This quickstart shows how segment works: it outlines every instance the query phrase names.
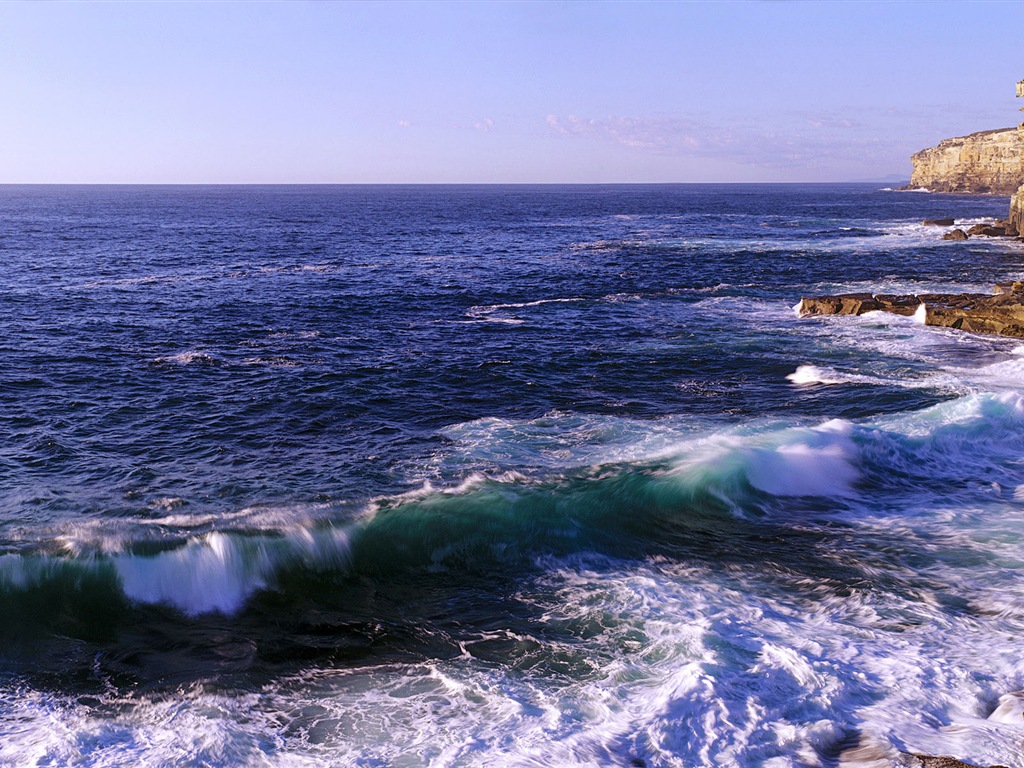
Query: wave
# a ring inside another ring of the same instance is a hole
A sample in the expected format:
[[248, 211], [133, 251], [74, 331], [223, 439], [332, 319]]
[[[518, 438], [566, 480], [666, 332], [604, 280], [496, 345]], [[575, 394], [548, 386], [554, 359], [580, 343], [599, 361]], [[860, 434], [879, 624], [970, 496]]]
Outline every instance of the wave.
[[516, 325], [526, 323], [523, 319], [516, 316], [507, 317], [500, 314], [495, 314], [511, 310], [531, 308], [551, 304], [573, 303], [587, 301], [587, 299], [580, 297], [541, 299], [532, 301], [473, 306], [466, 311], [465, 315], [470, 321], [479, 322], [490, 322]]
[[340, 578], [448, 571], [473, 574], [503, 567], [520, 568], [539, 556], [595, 551], [630, 557], [641, 556], [652, 548], [651, 532], [658, 531], [684, 543], [688, 536], [727, 531], [756, 508], [752, 495], [843, 495], [858, 476], [850, 461], [849, 427], [833, 425], [773, 434], [761, 440], [722, 438], [699, 442], [676, 457], [638, 463], [602, 465], [535, 479], [513, 472], [494, 477], [473, 475], [457, 487], [438, 491], [428, 486], [418, 491], [372, 502], [360, 519], [346, 523], [310, 524], [280, 531], [218, 531], [160, 545], [150, 539], [121, 542], [122, 551], [95, 551], [63, 545], [63, 553], [8, 554], [0, 557], [0, 590], [5, 596], [35, 594], [40, 600], [67, 589], [84, 601], [87, 593], [100, 589], [113, 602], [169, 606], [188, 615], [238, 612], [256, 592], [279, 589], [288, 579], [306, 573]]
[[864, 375], [843, 373], [829, 367], [821, 367], [814, 365], [809, 364], [800, 366], [793, 372], [785, 377], [795, 385], [824, 384], [843, 384], [852, 383], [880, 385], [890, 383], [881, 379]]
[[[35, 549], [0, 555], [0, 604], [8, 603], [7, 615], [40, 615], [40, 608], [56, 600], [66, 607], [64, 619], [102, 602], [116, 613], [131, 605], [166, 606], [190, 616], [238, 613], [257, 594], [274, 591], [287, 597], [292, 585], [315, 580], [408, 578], [410, 574], [460, 574], [468, 578], [498, 571], [514, 572], [532, 568], [538, 558], [574, 556], [585, 551], [623, 558], [701, 558], [702, 548], [731, 547], [736, 556], [757, 559], [761, 552], [745, 550], [747, 539], [832, 518], [855, 523], [868, 497], [880, 491], [943, 498], [965, 473], [986, 479], [1011, 501], [1021, 488], [1015, 465], [1024, 448], [1024, 394], [1010, 393], [966, 396], [922, 411], [863, 425], [837, 419], [813, 427], [772, 423], [690, 434], [680, 431], [672, 444], [668, 432], [627, 460], [530, 472], [472, 473], [458, 485], [438, 490], [427, 484], [413, 492], [373, 500], [354, 518], [255, 528], [242, 527], [165, 540], [128, 536], [99, 550], [67, 541], [40, 542]], [[477, 424], [476, 431], [512, 445], [518, 441], [536, 446], [538, 426], [494, 431], [495, 424]]]
[[189, 350], [177, 354], [158, 357], [152, 360], [152, 364], [158, 366], [176, 365], [179, 366], [200, 365], [207, 366], [219, 365], [220, 361], [216, 358], [202, 351]]

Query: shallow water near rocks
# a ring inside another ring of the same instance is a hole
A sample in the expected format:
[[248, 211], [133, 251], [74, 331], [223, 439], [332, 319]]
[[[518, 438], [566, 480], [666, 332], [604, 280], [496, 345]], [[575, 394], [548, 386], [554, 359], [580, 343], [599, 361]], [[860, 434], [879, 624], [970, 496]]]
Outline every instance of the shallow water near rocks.
[[866, 290], [889, 293], [980, 291], [1024, 275], [1020, 243], [980, 238], [951, 244], [920, 220], [955, 215], [959, 224], [1005, 216], [1006, 199], [892, 193], [867, 185], [684, 185], [564, 187], [0, 187], [0, 353], [0, 765], [717, 766], [857, 766], [858, 754], [945, 753], [973, 763], [1019, 765], [1024, 748], [1024, 585], [1024, 350], [1017, 342], [926, 327], [894, 314], [798, 319], [790, 308], [801, 296]]

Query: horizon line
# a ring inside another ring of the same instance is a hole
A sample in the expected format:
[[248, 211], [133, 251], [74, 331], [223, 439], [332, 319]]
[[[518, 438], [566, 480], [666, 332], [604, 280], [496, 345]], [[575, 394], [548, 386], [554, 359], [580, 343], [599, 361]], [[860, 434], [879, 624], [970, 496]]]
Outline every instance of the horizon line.
[[435, 186], [440, 187], [471, 186], [682, 186], [690, 185], [775, 186], [849, 184], [909, 183], [909, 177], [828, 181], [696, 181], [640, 182], [621, 181], [611, 182], [146, 182], [0, 182], [0, 187], [25, 187], [29, 186], [44, 187], [93, 186], [116, 187], [145, 186], [156, 187], [234, 186], [238, 187], [301, 186], [349, 186], [376, 187], [385, 186], [396, 187], [400, 186], [413, 187]]

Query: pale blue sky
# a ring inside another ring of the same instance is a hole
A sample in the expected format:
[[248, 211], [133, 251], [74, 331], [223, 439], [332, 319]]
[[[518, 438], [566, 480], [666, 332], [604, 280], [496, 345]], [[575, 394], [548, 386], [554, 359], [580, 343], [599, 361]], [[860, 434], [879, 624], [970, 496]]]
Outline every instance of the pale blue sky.
[[1014, 124], [1024, 117], [1014, 100], [1014, 82], [1024, 77], [1024, 2], [610, 2], [312, 3], [292, 2], [0, 2], [0, 183], [40, 182], [179, 183], [560, 182], [834, 181], [910, 174], [909, 154], [945, 137]]

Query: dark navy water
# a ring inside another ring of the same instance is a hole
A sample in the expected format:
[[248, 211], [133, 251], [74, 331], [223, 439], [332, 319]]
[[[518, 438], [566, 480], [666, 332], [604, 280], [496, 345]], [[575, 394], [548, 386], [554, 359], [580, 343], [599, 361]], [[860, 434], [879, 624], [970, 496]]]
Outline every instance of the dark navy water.
[[983, 290], [1024, 272], [1020, 243], [982, 238], [950, 244], [921, 219], [955, 215], [959, 224], [1006, 215], [1007, 199], [896, 193], [868, 185], [670, 185], [664, 186], [0, 187], [0, 739], [3, 765], [467, 765], [834, 766], [859, 745], [877, 755], [913, 750], [1012, 764], [1024, 743], [1022, 645], [1024, 590], [1011, 578], [1023, 561], [1024, 350], [1015, 341], [926, 328], [899, 316], [799, 319], [791, 308], [804, 295], [843, 291]]

